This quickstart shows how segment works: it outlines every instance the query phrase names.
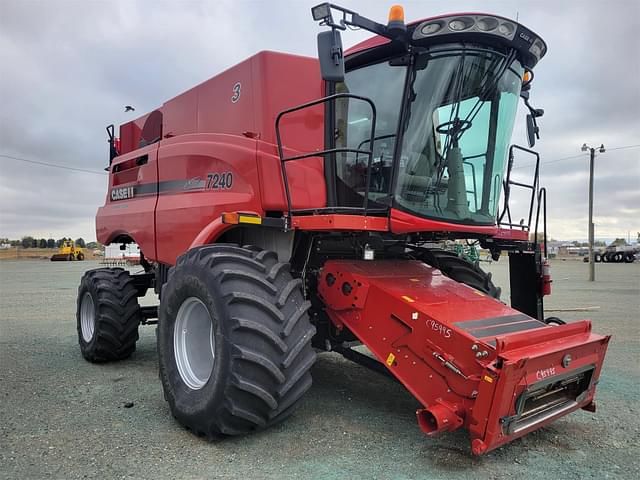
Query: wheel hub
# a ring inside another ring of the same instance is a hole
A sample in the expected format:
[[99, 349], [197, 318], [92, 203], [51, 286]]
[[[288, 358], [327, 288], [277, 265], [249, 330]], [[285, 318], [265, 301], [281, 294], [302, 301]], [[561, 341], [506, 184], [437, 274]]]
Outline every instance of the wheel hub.
[[208, 309], [198, 297], [188, 297], [181, 305], [177, 314], [174, 329], [174, 352], [177, 368], [183, 382], [192, 390], [199, 390], [207, 383], [212, 373], [215, 356], [215, 337], [212, 319]]
[[92, 340], [95, 329], [95, 307], [93, 299], [90, 293], [86, 292], [82, 298], [80, 312], [80, 323], [82, 336], [85, 342], [89, 342]]

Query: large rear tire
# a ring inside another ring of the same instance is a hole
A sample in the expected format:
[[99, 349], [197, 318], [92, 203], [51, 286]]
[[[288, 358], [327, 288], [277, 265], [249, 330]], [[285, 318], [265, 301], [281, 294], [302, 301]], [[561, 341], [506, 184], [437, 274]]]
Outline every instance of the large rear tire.
[[460, 257], [455, 253], [440, 249], [429, 249], [417, 252], [417, 257], [422, 261], [433, 267], [438, 269], [446, 276], [454, 280], [467, 285], [494, 298], [499, 299], [501, 294], [501, 289], [494, 284], [492, 280], [492, 273], [484, 271], [476, 264], [470, 262]]
[[286, 418], [296, 409], [302, 396], [312, 385], [310, 370], [316, 358], [310, 342], [316, 330], [310, 323], [307, 311], [311, 303], [303, 298], [300, 280], [291, 278], [288, 264], [280, 263], [275, 252], [232, 245], [210, 245], [191, 250], [179, 258], [162, 290], [157, 338], [161, 380], [166, 399], [175, 418], [183, 425], [197, 434], [212, 438], [222, 435], [238, 435], [268, 427]]
[[142, 318], [137, 297], [138, 291], [132, 278], [128, 271], [120, 268], [101, 268], [88, 271], [83, 276], [78, 290], [77, 309], [77, 328], [80, 347], [83, 357], [90, 362], [102, 362], [126, 359], [135, 351], [135, 346], [138, 339], [138, 327]]

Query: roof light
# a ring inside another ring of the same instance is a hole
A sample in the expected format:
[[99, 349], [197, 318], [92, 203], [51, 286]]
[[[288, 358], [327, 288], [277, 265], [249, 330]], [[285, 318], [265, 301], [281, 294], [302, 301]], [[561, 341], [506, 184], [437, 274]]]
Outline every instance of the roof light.
[[534, 55], [539, 58], [543, 55], [544, 51], [544, 47], [540, 39], [537, 39], [531, 46], [529, 51]]
[[467, 29], [473, 26], [474, 20], [470, 17], [459, 17], [449, 22], [449, 28], [454, 31], [462, 31]]
[[437, 32], [441, 29], [443, 24], [440, 22], [435, 22], [424, 25], [421, 29], [421, 33], [426, 36], [427, 35], [431, 35]]
[[406, 34], [407, 28], [406, 24], [404, 22], [404, 11], [402, 6], [398, 5], [395, 5], [390, 8], [387, 27], [387, 33], [393, 37], [403, 38]]
[[511, 36], [515, 31], [515, 27], [513, 24], [506, 22], [502, 22], [498, 28], [498, 32], [503, 35], [507, 37]]
[[479, 19], [476, 24], [478, 29], [485, 32], [488, 32], [496, 29], [498, 25], [498, 23], [497, 19], [490, 17], [484, 17], [486, 18]]
[[393, 5], [390, 9], [389, 13], [388, 20], [389, 23], [394, 22], [404, 22], [405, 17], [404, 16], [404, 11], [402, 6], [400, 5]]
[[483, 42], [481, 35], [489, 42], [495, 41], [497, 37], [510, 45], [523, 54], [522, 60], [527, 67], [533, 68], [541, 58], [545, 56], [547, 48], [545, 42], [536, 34], [516, 22], [497, 16], [482, 14], [456, 14], [449, 16], [426, 20], [414, 28], [411, 33], [411, 39], [419, 45], [437, 43], [443, 43], [459, 36], [465, 41], [469, 36], [469, 40]]

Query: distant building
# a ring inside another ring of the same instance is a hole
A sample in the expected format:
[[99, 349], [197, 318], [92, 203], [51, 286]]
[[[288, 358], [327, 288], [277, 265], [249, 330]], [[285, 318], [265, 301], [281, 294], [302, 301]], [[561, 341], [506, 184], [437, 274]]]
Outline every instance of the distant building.
[[11, 248], [11, 244], [7, 243], [2, 243], [4, 244], [0, 244], [0, 249], [2, 249], [2, 250]]

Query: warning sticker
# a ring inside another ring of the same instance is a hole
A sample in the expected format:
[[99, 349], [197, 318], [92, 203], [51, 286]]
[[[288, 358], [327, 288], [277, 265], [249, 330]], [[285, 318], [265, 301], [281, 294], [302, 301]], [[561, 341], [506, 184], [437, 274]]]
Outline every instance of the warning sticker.
[[493, 378], [487, 375], [485, 375], [483, 379], [487, 382], [490, 383], [494, 382], [493, 381]]
[[395, 355], [392, 353], [390, 353], [387, 358], [386, 360], [386, 364], [389, 366], [392, 366], [394, 363], [395, 359]]

